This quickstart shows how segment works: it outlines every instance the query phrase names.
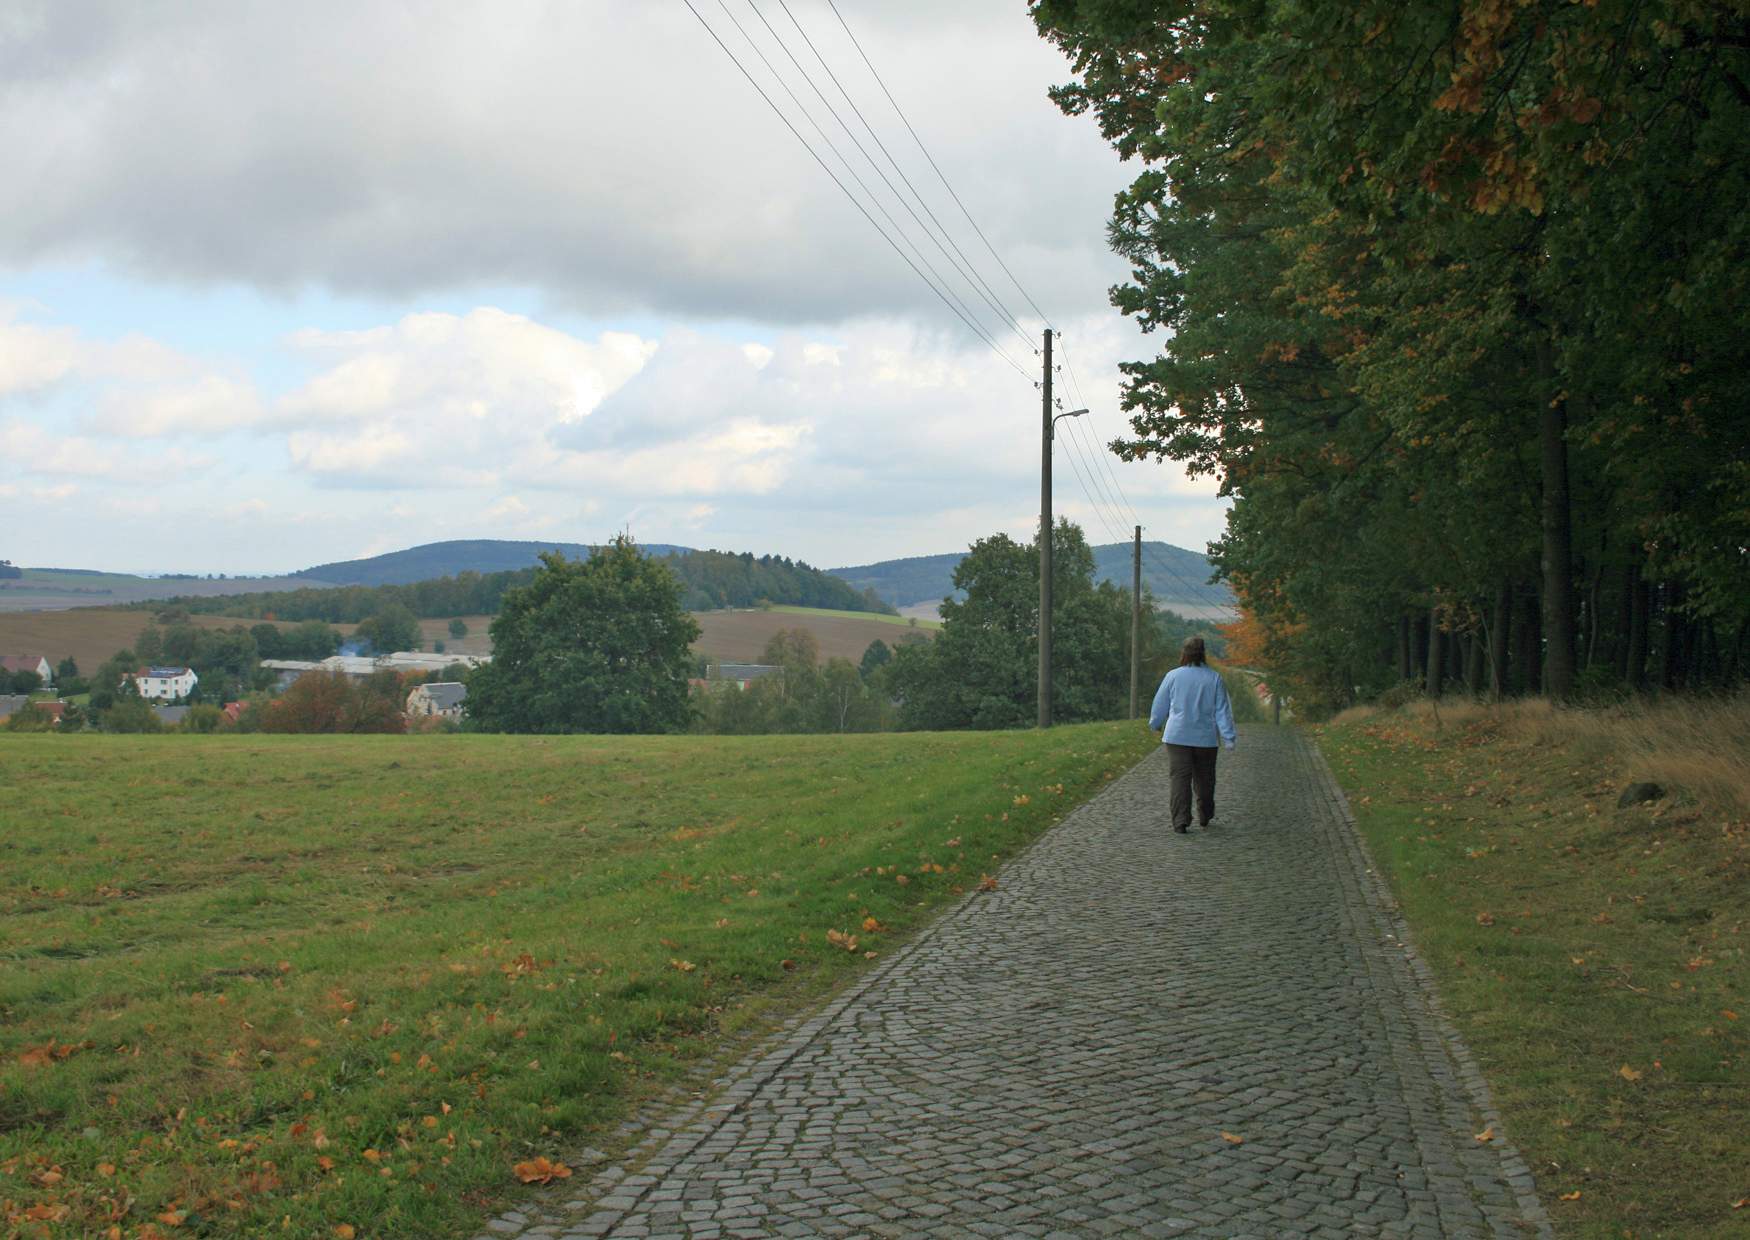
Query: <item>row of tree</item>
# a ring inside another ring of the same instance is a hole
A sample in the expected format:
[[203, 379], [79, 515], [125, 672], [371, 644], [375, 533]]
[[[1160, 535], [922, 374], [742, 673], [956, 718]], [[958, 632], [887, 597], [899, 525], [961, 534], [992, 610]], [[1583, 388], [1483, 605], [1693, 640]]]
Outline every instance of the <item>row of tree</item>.
[[[174, 605], [188, 611], [251, 618], [359, 623], [384, 615], [436, 618], [499, 613], [507, 592], [531, 585], [539, 568], [491, 573], [465, 572], [453, 576], [407, 584], [328, 587], [174, 600]], [[673, 553], [659, 558], [679, 580], [683, 606], [688, 610], [753, 607], [765, 603], [892, 614], [894, 609], [871, 591], [859, 591], [837, 577], [788, 558], [703, 550]], [[378, 648], [410, 649], [416, 646], [382, 646]]]
[[1135, 272], [1113, 303], [1165, 340], [1158, 356], [1124, 365], [1134, 436], [1117, 446], [1123, 456], [1169, 458], [1219, 480], [1234, 506], [1212, 556], [1251, 614], [1246, 641], [1291, 677], [1309, 705], [1335, 705], [1403, 678], [1565, 698], [1601, 686], [1691, 688], [1743, 680], [1750, 607], [1750, 380], [1745, 326], [1750, 284], [1750, 9], [1722, 0], [1363, 0], [1337, 7], [1227, 0], [1033, 0], [1039, 30], [1070, 54], [1077, 80], [1053, 93], [1066, 111], [1091, 114], [1140, 175], [1117, 199], [1110, 237]]
[[[467, 676], [469, 728], [513, 732], [662, 732], [688, 729], [729, 734], [1018, 727], [1034, 721], [1038, 640], [1039, 548], [998, 535], [977, 542], [954, 573], [965, 600], [944, 603], [942, 628], [933, 642], [917, 634], [893, 648], [872, 642], [859, 665], [838, 657], [821, 663], [817, 642], [803, 630], [782, 630], [771, 639], [762, 657], [779, 671], [741, 688], [720, 684], [689, 694], [697, 626], [681, 605], [682, 586], [665, 562], [644, 557], [629, 540], [619, 539], [584, 562], [549, 553], [529, 585], [509, 592], [492, 627], [495, 659]], [[1094, 558], [1079, 527], [1062, 521], [1054, 532], [1054, 717], [1067, 722], [1123, 717], [1129, 708], [1131, 594], [1094, 578]], [[1188, 634], [1202, 632], [1219, 654], [1222, 639], [1214, 630], [1156, 610], [1144, 599], [1142, 638], [1142, 694], [1148, 695]]]

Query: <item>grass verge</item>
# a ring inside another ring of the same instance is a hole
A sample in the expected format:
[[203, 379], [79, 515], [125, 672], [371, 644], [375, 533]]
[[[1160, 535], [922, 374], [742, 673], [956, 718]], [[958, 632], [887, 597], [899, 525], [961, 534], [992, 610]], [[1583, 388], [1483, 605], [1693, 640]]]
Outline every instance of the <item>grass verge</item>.
[[[1345, 789], [1375, 859], [1387, 871], [1420, 950], [1438, 978], [1446, 1007], [1483, 1066], [1514, 1142], [1524, 1151], [1559, 1233], [1587, 1237], [1742, 1236], [1750, 1226], [1750, 1011], [1746, 1011], [1745, 927], [1750, 918], [1750, 826], [1732, 781], [1718, 772], [1743, 761], [1750, 728], [1721, 733], [1694, 712], [1745, 711], [1744, 704], [1673, 704], [1650, 712], [1557, 712], [1533, 703], [1495, 708], [1470, 705], [1351, 716], [1313, 730]], [[1669, 796], [1620, 809], [1617, 796], [1630, 780], [1671, 778]], [[1682, 753], [1667, 741], [1687, 735], [1701, 748]], [[1697, 769], [1708, 777], [1686, 784], [1675, 776]]]
[[6, 736], [0, 746], [8, 777], [0, 850], [0, 1213], [13, 1233], [67, 1236], [434, 1236], [460, 1234], [519, 1191], [515, 1163], [564, 1155], [613, 1126], [641, 1094], [675, 1079], [774, 1002], [800, 1006], [847, 980], [1154, 745], [1144, 729], [1120, 723], [996, 734], [724, 738]]

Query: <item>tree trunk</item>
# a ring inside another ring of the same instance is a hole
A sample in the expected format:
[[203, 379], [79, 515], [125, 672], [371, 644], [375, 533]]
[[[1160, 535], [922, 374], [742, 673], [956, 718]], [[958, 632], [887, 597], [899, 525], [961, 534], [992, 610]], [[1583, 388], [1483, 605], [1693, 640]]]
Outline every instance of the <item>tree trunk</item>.
[[1599, 608], [1603, 570], [1601, 562], [1593, 568], [1586, 603], [1586, 653], [1584, 666], [1589, 669], [1593, 666], [1597, 653], [1599, 634]]
[[1512, 596], [1511, 581], [1503, 580], [1499, 588], [1494, 605], [1492, 627], [1489, 636], [1489, 651], [1491, 690], [1494, 700], [1501, 701], [1508, 693], [1508, 656], [1511, 630]]
[[1638, 565], [1631, 563], [1623, 569], [1616, 628], [1612, 641], [1613, 660], [1617, 680], [1629, 684], [1628, 664], [1630, 649], [1630, 635], [1634, 621], [1634, 595], [1639, 587]]
[[1526, 591], [1523, 595], [1523, 604], [1516, 627], [1516, 656], [1517, 672], [1516, 681], [1519, 691], [1525, 695], [1537, 695], [1541, 686], [1542, 657], [1541, 624], [1541, 608], [1535, 591]]
[[1481, 635], [1473, 632], [1467, 636], [1465, 666], [1465, 681], [1468, 694], [1473, 698], [1481, 697], [1485, 668], [1485, 641]]
[[1567, 449], [1567, 399], [1557, 394], [1552, 343], [1546, 331], [1536, 345], [1539, 376], [1539, 436], [1542, 486], [1541, 525], [1542, 626], [1545, 649], [1544, 689], [1551, 699], [1561, 703], [1571, 697], [1575, 670], [1575, 639], [1571, 544], [1572, 538]]
[[1443, 675], [1445, 668], [1445, 653], [1443, 647], [1443, 636], [1438, 621], [1437, 612], [1431, 608], [1428, 623], [1429, 642], [1426, 669], [1426, 691], [1428, 696], [1438, 698], [1441, 694]]
[[1398, 619], [1396, 628], [1398, 676], [1400, 682], [1409, 680], [1412, 674], [1410, 632], [1410, 619], [1407, 613], [1401, 613]]
[[1410, 679], [1420, 679], [1424, 677], [1427, 663], [1428, 639], [1428, 628], [1425, 616], [1417, 615], [1412, 622], [1411, 661], [1411, 672]]
[[1667, 690], [1675, 690], [1680, 686], [1683, 668], [1683, 648], [1685, 637], [1685, 624], [1679, 609], [1682, 591], [1678, 583], [1666, 583], [1664, 590], [1664, 620], [1662, 638], [1660, 685]]
[[1628, 633], [1624, 681], [1637, 692], [1644, 686], [1648, 656], [1650, 593], [1651, 587], [1641, 576], [1640, 567], [1636, 565], [1633, 571], [1633, 582], [1631, 594], [1631, 612]]

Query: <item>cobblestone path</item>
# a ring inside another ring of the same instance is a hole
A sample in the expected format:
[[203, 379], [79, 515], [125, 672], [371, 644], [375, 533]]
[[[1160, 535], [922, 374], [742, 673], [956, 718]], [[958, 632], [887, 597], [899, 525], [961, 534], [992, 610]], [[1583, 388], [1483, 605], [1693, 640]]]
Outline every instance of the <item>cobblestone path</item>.
[[1180, 837], [1165, 822], [1167, 764], [1159, 751], [1061, 823], [1001, 873], [997, 892], [972, 896], [846, 994], [734, 1070], [714, 1097], [649, 1134], [627, 1163], [604, 1171], [582, 1192], [493, 1221], [485, 1236], [1451, 1236], [1548, 1235], [1525, 1165], [1510, 1147], [1474, 1135], [1499, 1125], [1470, 1059], [1434, 1006], [1429, 982], [1364, 855], [1324, 762], [1293, 728], [1251, 727], [1220, 763], [1216, 823]]

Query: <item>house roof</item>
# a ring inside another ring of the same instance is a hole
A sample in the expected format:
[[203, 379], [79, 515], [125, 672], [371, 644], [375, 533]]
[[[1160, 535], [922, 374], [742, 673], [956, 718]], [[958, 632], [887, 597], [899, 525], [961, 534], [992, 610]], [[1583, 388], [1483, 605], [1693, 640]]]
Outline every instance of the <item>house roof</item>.
[[715, 666], [715, 679], [732, 680], [753, 680], [781, 674], [783, 669], [775, 665], [721, 662]]
[[181, 666], [153, 666], [148, 668], [141, 674], [152, 678], [177, 678], [189, 673], [191, 669]]
[[0, 719], [7, 718], [23, 708], [31, 700], [29, 695], [15, 694], [0, 694]]
[[157, 706], [152, 708], [154, 713], [161, 722], [172, 725], [180, 724], [191, 708], [184, 706]]
[[436, 682], [417, 687], [416, 692], [421, 688], [436, 709], [447, 710], [460, 706], [466, 698], [466, 686], [458, 682]]
[[10, 655], [0, 656], [0, 667], [8, 671], [38, 671], [40, 667], [48, 662], [45, 656], [30, 654], [25, 655]]

